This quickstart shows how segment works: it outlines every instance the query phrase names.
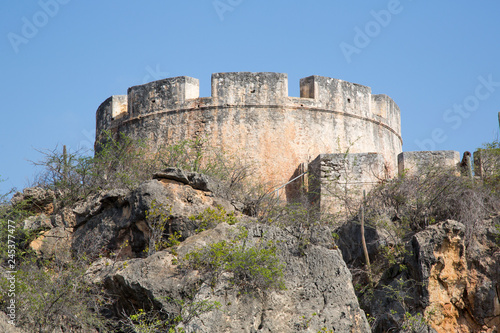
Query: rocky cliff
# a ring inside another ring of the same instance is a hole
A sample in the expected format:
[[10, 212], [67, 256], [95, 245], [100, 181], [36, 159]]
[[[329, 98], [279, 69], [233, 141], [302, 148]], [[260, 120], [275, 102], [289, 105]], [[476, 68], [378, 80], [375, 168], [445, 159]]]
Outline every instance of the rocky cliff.
[[[132, 190], [117, 189], [99, 193], [73, 206], [54, 211], [53, 192], [37, 189], [28, 189], [14, 197], [13, 204], [29, 202], [36, 215], [24, 220], [23, 227], [38, 236], [29, 243], [40, 258], [55, 258], [68, 263], [75, 254], [86, 253], [93, 261], [84, 275], [86, 283], [101, 290], [107, 301], [100, 311], [122, 331], [127, 331], [127, 320], [138, 319], [141, 312], [156, 314], [159, 319], [183, 318], [175, 321], [175, 329], [190, 332], [496, 332], [500, 326], [500, 248], [498, 244], [498, 217], [483, 221], [472, 239], [465, 245], [464, 226], [459, 222], [449, 220], [434, 224], [412, 236], [406, 243], [404, 260], [386, 270], [370, 288], [373, 292], [356, 295], [349, 269], [354, 269], [362, 256], [359, 225], [352, 222], [335, 231], [324, 225], [310, 230], [305, 242], [303, 230], [294, 227], [260, 223], [254, 218], [242, 214], [240, 205], [217, 196], [217, 185], [202, 175], [170, 169]], [[249, 283], [238, 282], [239, 272], [221, 269], [215, 279], [201, 268], [186, 267], [183, 263], [190, 253], [199, 252], [211, 244], [227, 244], [227, 248], [248, 250], [272, 248], [280, 265], [284, 288], [261, 288]], [[153, 210], [156, 204], [168, 208], [165, 235], [178, 235], [167, 248], [148, 256], [146, 251], [152, 234], [147, 212]], [[382, 246], [390, 245], [389, 234], [367, 225], [366, 232], [370, 255], [374, 258]], [[220, 220], [212, 225], [203, 224], [195, 217], [208, 211], [217, 211], [234, 218]]]

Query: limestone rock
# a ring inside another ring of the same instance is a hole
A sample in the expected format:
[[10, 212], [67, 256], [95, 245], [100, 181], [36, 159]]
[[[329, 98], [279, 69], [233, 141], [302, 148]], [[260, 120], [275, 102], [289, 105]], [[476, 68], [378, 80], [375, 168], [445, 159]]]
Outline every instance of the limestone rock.
[[184, 184], [190, 185], [192, 188], [204, 191], [208, 191], [216, 193], [218, 189], [217, 184], [206, 175], [194, 172], [187, 172], [181, 169], [175, 168], [167, 168], [161, 172], [158, 172], [153, 175], [153, 179], [169, 179], [173, 180], [178, 181]]
[[71, 242], [72, 238], [71, 229], [67, 229], [63, 227], [56, 227], [49, 230], [41, 232], [41, 235], [30, 243], [30, 247], [36, 252], [41, 255], [47, 258], [56, 257], [62, 260], [70, 260], [71, 252]]
[[500, 225], [500, 216], [495, 217], [495, 218], [483, 221], [484, 228], [480, 228], [481, 232], [477, 232], [472, 235], [473, 239], [467, 249], [468, 265], [468, 279], [466, 299], [464, 300], [468, 310], [480, 327], [495, 328], [500, 331], [500, 248], [498, 244], [499, 240], [500, 234], [496, 226]]
[[145, 212], [150, 209], [153, 201], [167, 209], [169, 218], [167, 232], [171, 234], [177, 232], [185, 238], [193, 234], [198, 227], [197, 222], [190, 220], [189, 217], [200, 213], [209, 207], [213, 208], [218, 205], [223, 206], [228, 212], [235, 211], [230, 203], [223, 199], [216, 197], [210, 192], [194, 189], [191, 185], [187, 185], [175, 180], [164, 179], [146, 181], [133, 191], [117, 190], [101, 193], [89, 199], [74, 209], [76, 216], [76, 224], [73, 244], [73, 248], [78, 251], [82, 249], [92, 251], [103, 249], [110, 251], [116, 251], [125, 241], [129, 241], [129, 246], [121, 251], [121, 256], [132, 257], [140, 257], [144, 255], [143, 251], [147, 245], [149, 234], [149, 227], [146, 220]]
[[465, 306], [463, 300], [467, 284], [467, 265], [465, 253], [464, 234], [465, 229], [464, 225], [455, 221], [448, 220], [439, 224], [431, 226], [413, 237], [412, 242], [413, 254], [408, 261], [411, 275], [417, 281], [423, 283], [415, 288], [421, 290], [420, 295], [421, 305], [428, 314], [428, 320], [430, 324], [438, 333], [454, 331], [460, 327]]
[[20, 192], [15, 193], [11, 200], [11, 204], [14, 206], [21, 204], [23, 204], [23, 208], [27, 209], [34, 212], [43, 212], [47, 214], [51, 214], [54, 210], [53, 203], [55, 199], [55, 195], [53, 191], [44, 189], [40, 187], [32, 187], [30, 188], [25, 188], [22, 193]]
[[317, 332], [324, 327], [339, 332], [371, 332], [364, 313], [359, 307], [351, 281], [351, 275], [342, 259], [340, 251], [326, 248], [318, 245], [310, 245], [298, 252], [298, 239], [286, 231], [270, 226], [247, 222], [232, 226], [222, 223], [215, 228], [191, 237], [182, 242], [176, 250], [180, 258], [190, 251], [200, 246], [234, 237], [242, 225], [248, 229], [248, 236], [244, 240], [247, 246], [270, 240], [274, 241], [278, 249], [280, 261], [285, 264], [284, 275], [287, 290], [241, 293], [237, 286], [230, 283], [226, 276], [221, 277], [213, 288], [205, 283], [200, 284], [202, 276], [194, 270], [183, 276], [172, 263], [174, 256], [166, 251], [162, 251], [144, 259], [134, 259], [123, 262], [100, 261], [94, 264], [88, 272], [89, 279], [103, 284], [108, 291], [118, 296], [118, 301], [115, 305], [115, 311], [152, 307], [174, 313], [179, 311], [177, 304], [170, 299], [186, 299], [192, 292], [194, 286], [198, 285], [197, 291], [194, 295], [194, 302], [204, 300], [220, 302], [222, 308], [205, 313], [183, 326], [188, 332]]
[[407, 245], [407, 255], [403, 263], [405, 270], [397, 266], [386, 272], [385, 276], [375, 289], [372, 298], [364, 298], [362, 304], [377, 320], [373, 332], [384, 332], [395, 329], [401, 324], [404, 313], [409, 310], [423, 312], [428, 326], [421, 321], [419, 329], [423, 332], [493, 332], [500, 327], [499, 283], [500, 279], [500, 252], [496, 243], [497, 232], [494, 227], [496, 220], [482, 221], [486, 228], [478, 228], [467, 249], [464, 240], [465, 226], [459, 222], [448, 220], [431, 226], [413, 236]]
[[24, 220], [23, 225], [24, 223], [23, 228], [26, 230], [35, 231], [46, 230], [52, 228], [52, 225], [51, 220], [48, 216], [43, 213], [37, 216], [31, 216]]
[[72, 228], [76, 227], [76, 216], [73, 210], [69, 207], [62, 207], [57, 214], [52, 215], [51, 220], [52, 225], [58, 227]]

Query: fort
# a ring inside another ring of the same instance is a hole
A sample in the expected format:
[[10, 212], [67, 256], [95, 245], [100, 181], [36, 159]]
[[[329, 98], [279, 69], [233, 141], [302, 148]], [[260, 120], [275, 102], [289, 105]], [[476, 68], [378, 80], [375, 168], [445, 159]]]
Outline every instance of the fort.
[[[129, 88], [126, 95], [110, 97], [98, 107], [96, 118], [96, 141], [100, 140], [105, 130], [124, 133], [130, 137], [148, 139], [153, 150], [156, 146], [174, 143], [184, 139], [207, 138], [207, 144], [224, 148], [227, 152], [256, 165], [256, 178], [277, 186], [286, 183], [300, 174], [301, 170], [308, 170], [308, 165], [322, 154], [366, 153], [377, 154], [377, 167], [390, 176], [396, 175], [398, 168], [397, 156], [402, 152], [400, 109], [390, 97], [382, 94], [374, 95], [369, 87], [336, 79], [319, 76], [310, 76], [300, 80], [300, 97], [289, 97], [287, 74], [238, 72], [234, 73], [216, 73], [212, 75], [211, 97], [199, 97], [199, 79], [185, 76], [164, 79]], [[290, 198], [292, 187], [287, 187], [286, 195]]]

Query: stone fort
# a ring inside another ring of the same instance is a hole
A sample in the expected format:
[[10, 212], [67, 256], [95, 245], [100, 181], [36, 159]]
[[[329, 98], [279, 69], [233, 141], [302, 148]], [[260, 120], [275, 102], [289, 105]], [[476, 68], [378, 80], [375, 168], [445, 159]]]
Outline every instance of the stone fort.
[[354, 170], [352, 183], [371, 184], [383, 177], [394, 177], [405, 160], [402, 149], [400, 109], [391, 98], [383, 94], [372, 94], [370, 87], [322, 76], [310, 76], [300, 80], [300, 97], [288, 96], [288, 74], [263, 72], [259, 73], [236, 72], [232, 73], [216, 73], [211, 76], [211, 97], [199, 97], [199, 79], [183, 76], [165, 79], [129, 88], [126, 95], [111, 96], [100, 105], [96, 113], [96, 142], [101, 139], [104, 131], [121, 132], [133, 138], [147, 139], [152, 149], [186, 139], [205, 138], [210, 146], [223, 147], [226, 152], [256, 166], [255, 178], [277, 187], [283, 186], [283, 195], [291, 199], [296, 193], [297, 189], [307, 183], [306, 171], [315, 177], [309, 186], [320, 194], [324, 189], [321, 179], [340, 179], [347, 176], [342, 172], [341, 160]]

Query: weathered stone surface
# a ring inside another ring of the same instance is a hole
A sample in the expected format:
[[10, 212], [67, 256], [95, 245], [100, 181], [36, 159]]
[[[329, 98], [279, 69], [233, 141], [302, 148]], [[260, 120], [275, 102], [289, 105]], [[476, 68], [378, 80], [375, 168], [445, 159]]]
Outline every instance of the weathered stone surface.
[[103, 211], [106, 208], [115, 204], [119, 205], [124, 202], [125, 197], [129, 194], [129, 191], [124, 189], [112, 189], [114, 190], [105, 191], [101, 192], [96, 195], [92, 196], [85, 201], [77, 204], [73, 211], [76, 215], [76, 223], [75, 227], [79, 227], [83, 223], [90, 217], [97, 215]]
[[413, 174], [424, 173], [430, 169], [435, 168], [454, 169], [458, 172], [457, 166], [460, 162], [460, 154], [456, 151], [443, 151], [419, 151], [403, 152], [398, 155], [398, 165], [399, 175], [403, 175], [405, 173]]
[[500, 225], [500, 217], [498, 217], [483, 221], [484, 228], [478, 229], [482, 232], [477, 232], [472, 235], [473, 239], [470, 243], [467, 250], [468, 266], [468, 279], [466, 299], [464, 301], [470, 314], [479, 325], [500, 330], [500, 248], [498, 244], [500, 236], [500, 233], [496, 226]]
[[[287, 290], [275, 291], [242, 293], [223, 276], [213, 288], [203, 283], [194, 296], [194, 301], [208, 300], [220, 302], [222, 308], [204, 314], [185, 325], [186, 332], [317, 332], [324, 327], [339, 332], [369, 332], [370, 328], [354, 294], [350, 274], [343, 261], [339, 250], [333, 250], [317, 245], [311, 245], [302, 250], [302, 256], [298, 250], [298, 239], [286, 231], [273, 227], [252, 223], [239, 223], [248, 229], [248, 236], [245, 240], [247, 247], [268, 240], [274, 241], [279, 251], [279, 258], [285, 265], [285, 278]], [[170, 312], [177, 313], [178, 309], [174, 302], [169, 302], [167, 296], [176, 299], [185, 298], [189, 291], [201, 277], [196, 271], [183, 275], [178, 273], [176, 266], [172, 264], [173, 255], [163, 250], [146, 259], [133, 259], [125, 262], [97, 262], [89, 271], [89, 279], [95, 282], [100, 282], [119, 298], [115, 311], [131, 308], [131, 304], [138, 308], [151, 307], [162, 308]], [[212, 229], [186, 239], [177, 249], [180, 258], [188, 252], [209, 243], [232, 238], [238, 233], [238, 225], [232, 226], [223, 223]]]
[[215, 193], [218, 191], [218, 185], [206, 175], [194, 172], [187, 172], [181, 169], [175, 168], [166, 168], [164, 171], [158, 172], [153, 175], [153, 179], [168, 179], [178, 181], [184, 184], [189, 185], [193, 188], [204, 191], [209, 191]]
[[[113, 104], [113, 98], [106, 100], [97, 111], [96, 140], [100, 140], [105, 129], [123, 133], [133, 138], [155, 138], [147, 142], [153, 151], [158, 147], [193, 138], [207, 138], [206, 144], [215, 147], [223, 147], [227, 154], [256, 167], [253, 177], [271, 186], [283, 184], [290, 180], [299, 164], [306, 163], [321, 153], [343, 153], [348, 150], [352, 153], [375, 152], [382, 155], [392, 176], [397, 172], [397, 156], [401, 151], [402, 144], [399, 106], [386, 95], [373, 95], [369, 87], [336, 79], [318, 76], [311, 76], [300, 80], [301, 97], [289, 97], [287, 75], [280, 73], [243, 73], [215, 73], [212, 77], [212, 97], [199, 97], [199, 83], [197, 79], [186, 77], [169, 78], [130, 88], [128, 92], [128, 112], [122, 112], [123, 103]], [[123, 115], [113, 118], [113, 114]]]
[[30, 218], [25, 219], [23, 223], [23, 227], [25, 230], [36, 231], [46, 230], [52, 228], [52, 225], [50, 217], [49, 217], [43, 213], [39, 214], [41, 215], [33, 216], [28, 217]]
[[23, 208], [29, 210], [33, 212], [39, 213], [43, 212], [47, 214], [51, 214], [54, 211], [53, 202], [55, 199], [55, 195], [53, 191], [44, 189], [40, 187], [33, 187], [29, 188], [25, 188], [22, 193], [20, 192], [15, 193], [11, 200], [11, 204], [15, 206], [22, 203], [24, 204]]
[[495, 220], [482, 221], [487, 226], [476, 233], [467, 250], [464, 243], [465, 226], [458, 222], [449, 220], [430, 226], [425, 230], [415, 234], [407, 245], [407, 255], [403, 263], [406, 269], [402, 271], [396, 267], [386, 272], [385, 276], [375, 289], [373, 297], [364, 299], [363, 306], [377, 319], [374, 332], [385, 332], [400, 326], [404, 312], [409, 310], [423, 312], [429, 327], [422, 325], [421, 330], [441, 333], [448, 332], [493, 332], [500, 327], [499, 283], [500, 279], [500, 252], [495, 242], [498, 233], [494, 227]]
[[184, 238], [193, 234], [198, 227], [198, 222], [190, 220], [189, 217], [200, 213], [209, 207], [222, 206], [229, 212], [234, 210], [231, 204], [223, 199], [216, 197], [210, 192], [195, 189], [191, 186], [169, 179], [147, 181], [133, 191], [117, 190], [102, 193], [89, 199], [74, 209], [76, 216], [76, 225], [74, 235], [73, 248], [77, 250], [82, 249], [88, 249], [90, 245], [96, 251], [103, 249], [110, 251], [116, 251], [126, 240], [130, 245], [121, 251], [121, 256], [139, 257], [144, 255], [143, 251], [147, 246], [149, 234], [149, 227], [146, 221], [145, 212], [150, 209], [153, 201], [167, 209], [169, 218], [167, 229], [168, 234], [179, 232]]
[[73, 228], [77, 226], [76, 220], [76, 216], [73, 210], [69, 207], [62, 207], [58, 212], [58, 213], [51, 216], [51, 221], [52, 225], [58, 227]]
[[358, 207], [358, 202], [362, 197], [363, 190], [369, 191], [371, 189], [382, 180], [387, 178], [384, 159], [381, 154], [373, 153], [365, 153], [347, 154], [346, 152], [337, 154], [321, 154], [309, 164], [309, 193], [310, 201], [323, 212], [335, 212], [347, 210], [346, 205], [351, 205], [347, 208]]
[[71, 251], [72, 229], [67, 229], [63, 227], [56, 227], [49, 230], [42, 232], [39, 237], [34, 240], [30, 243], [30, 247], [45, 258], [57, 257], [58, 259], [65, 260], [69, 260], [71, 257]]
[[419, 293], [421, 305], [427, 311], [429, 324], [438, 332], [448, 332], [453, 331], [460, 327], [460, 319], [465, 307], [463, 302], [464, 294], [467, 284], [467, 266], [465, 253], [464, 236], [465, 227], [460, 223], [451, 220], [430, 227], [414, 236], [412, 240], [412, 254], [407, 261], [412, 278], [421, 283], [416, 289], [422, 291]]

